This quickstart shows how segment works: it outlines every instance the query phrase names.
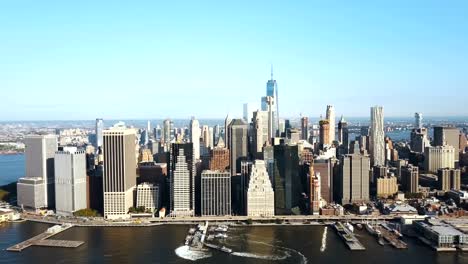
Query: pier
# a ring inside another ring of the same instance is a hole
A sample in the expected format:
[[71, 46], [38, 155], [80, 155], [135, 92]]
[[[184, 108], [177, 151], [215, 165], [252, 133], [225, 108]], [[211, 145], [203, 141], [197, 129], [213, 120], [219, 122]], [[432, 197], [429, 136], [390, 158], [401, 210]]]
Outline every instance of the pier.
[[400, 239], [398, 235], [391, 231], [387, 228], [379, 226], [376, 227], [376, 230], [380, 231], [382, 237], [387, 241], [394, 247], [397, 249], [406, 249], [408, 248], [407, 244]]
[[365, 248], [361, 242], [357, 239], [353, 233], [340, 222], [338, 222], [334, 224], [333, 225], [338, 234], [343, 240], [345, 242], [349, 249], [354, 251], [361, 250], [365, 250]]
[[16, 252], [20, 252], [31, 246], [55, 247], [68, 248], [75, 248], [85, 243], [82, 241], [77, 241], [57, 240], [47, 239], [67, 230], [74, 226], [69, 224], [67, 225], [63, 225], [61, 226], [57, 225], [52, 227], [48, 229], [44, 232], [40, 234], [22, 242], [7, 248], [7, 251]]

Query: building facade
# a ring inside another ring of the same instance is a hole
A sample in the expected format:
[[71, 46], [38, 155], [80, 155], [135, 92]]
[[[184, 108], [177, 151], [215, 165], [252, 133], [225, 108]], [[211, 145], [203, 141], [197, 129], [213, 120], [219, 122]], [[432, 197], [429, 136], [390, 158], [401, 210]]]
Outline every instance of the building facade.
[[201, 216], [222, 216], [231, 215], [232, 208], [231, 207], [231, 176], [229, 172], [223, 171], [218, 171], [204, 170], [201, 175]]
[[443, 146], [427, 147], [425, 149], [425, 158], [424, 163], [426, 172], [433, 173], [437, 173], [438, 169], [443, 168], [454, 168], [455, 164], [454, 154], [455, 152], [455, 147], [448, 145]]
[[159, 209], [160, 205], [160, 197], [159, 186], [149, 183], [143, 183], [138, 185], [137, 184], [136, 191], [136, 206], [139, 207], [144, 207], [146, 211], [147, 210], [151, 211], [154, 214], [157, 209]]
[[265, 162], [261, 160], [256, 160], [252, 167], [247, 193], [247, 216], [254, 217], [269, 217], [274, 216], [275, 207], [274, 202], [274, 192], [270, 181]]
[[64, 150], [56, 152], [55, 157], [55, 171], [56, 213], [62, 215], [73, 215], [73, 213], [79, 210], [87, 208], [86, 164], [86, 155], [84, 151], [79, 151], [75, 148], [64, 148]]
[[37, 209], [46, 208], [47, 206], [44, 189], [44, 179], [41, 177], [25, 177], [19, 179], [17, 183], [17, 203], [19, 207], [31, 209]]
[[401, 177], [402, 187], [405, 192], [412, 193], [418, 193], [419, 191], [419, 168], [410, 164], [407, 165], [402, 167], [401, 168]]
[[338, 189], [340, 198], [339, 200], [343, 205], [348, 204], [365, 202], [369, 201], [369, 182], [370, 160], [368, 156], [357, 154], [351, 154], [349, 155], [342, 156], [340, 166], [340, 177]]
[[231, 175], [235, 175], [240, 173], [240, 169], [241, 161], [247, 159], [248, 155], [248, 124], [241, 119], [233, 119], [230, 125], [229, 141], [229, 147], [231, 159], [231, 165], [230, 163], [231, 171]]
[[383, 107], [379, 106], [371, 107], [371, 124], [369, 133], [370, 139], [369, 145], [370, 149], [371, 160], [374, 165], [386, 165], [385, 160], [385, 149], [384, 126], [384, 112]]
[[110, 219], [129, 218], [128, 209], [133, 206], [133, 193], [136, 183], [136, 158], [135, 154], [136, 144], [136, 135], [135, 130], [122, 127], [115, 127], [108, 130], [103, 130], [103, 152], [104, 156], [103, 169], [104, 209], [104, 217]]
[[335, 127], [336, 122], [335, 119], [335, 110], [334, 106], [330, 105], [327, 105], [326, 116], [326, 120], [328, 120], [329, 126], [329, 144], [332, 144], [335, 140], [335, 132], [336, 134]]
[[171, 213], [175, 216], [193, 216], [195, 213], [195, 181], [196, 169], [194, 161], [193, 148], [192, 143], [173, 143], [171, 147], [169, 167], [170, 167], [170, 195]]

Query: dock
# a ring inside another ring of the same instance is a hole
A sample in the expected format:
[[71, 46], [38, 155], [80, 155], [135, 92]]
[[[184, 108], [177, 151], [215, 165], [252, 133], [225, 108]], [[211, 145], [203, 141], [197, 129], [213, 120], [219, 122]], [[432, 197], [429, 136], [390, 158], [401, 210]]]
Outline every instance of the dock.
[[75, 248], [80, 246], [85, 243], [82, 241], [75, 241], [59, 240], [47, 239], [67, 230], [74, 226], [69, 224], [67, 225], [61, 225], [63, 226], [57, 225], [52, 227], [48, 229], [44, 232], [40, 234], [22, 242], [7, 248], [7, 251], [16, 252], [20, 252], [31, 246], [56, 247], [67, 248]]
[[384, 239], [390, 243], [391, 245], [397, 249], [406, 249], [408, 248], [407, 244], [400, 239], [398, 235], [388, 229], [381, 226], [378, 226], [374, 228], [379, 231]]
[[348, 247], [349, 249], [354, 251], [365, 250], [365, 248], [362, 243], [358, 240], [354, 234], [340, 222], [336, 222], [338, 223], [333, 224], [333, 226], [337, 232], [340, 237], [341, 237]]

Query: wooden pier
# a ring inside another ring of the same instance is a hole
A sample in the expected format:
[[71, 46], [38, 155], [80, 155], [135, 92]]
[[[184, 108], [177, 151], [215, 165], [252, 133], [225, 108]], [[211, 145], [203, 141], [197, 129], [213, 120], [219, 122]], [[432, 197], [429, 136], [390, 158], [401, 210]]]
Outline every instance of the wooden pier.
[[407, 244], [400, 239], [398, 235], [394, 233], [383, 227], [377, 226], [379, 227], [374, 227], [377, 228], [375, 229], [380, 231], [383, 238], [387, 241], [394, 247], [397, 249], [406, 249], [408, 248]]
[[44, 232], [40, 234], [22, 242], [7, 248], [7, 251], [16, 252], [20, 252], [25, 249], [31, 246], [55, 247], [68, 248], [75, 248], [85, 243], [82, 241], [77, 241], [57, 240], [47, 239], [67, 230], [74, 226], [72, 225], [65, 225], [59, 226], [57, 225], [48, 229]]

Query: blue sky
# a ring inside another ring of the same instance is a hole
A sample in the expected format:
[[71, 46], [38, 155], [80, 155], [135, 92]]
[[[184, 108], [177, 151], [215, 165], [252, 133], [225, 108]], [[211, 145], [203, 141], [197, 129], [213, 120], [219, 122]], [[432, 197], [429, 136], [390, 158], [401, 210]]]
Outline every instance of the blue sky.
[[334, 104], [337, 112], [346, 116], [369, 116], [369, 106], [383, 104], [387, 116], [411, 116], [417, 111], [429, 116], [468, 115], [467, 99], [468, 67], [468, 1], [229, 1], [48, 1], [0, 0], [0, 120], [38, 120], [112, 118], [185, 118], [194, 115], [200, 118], [224, 117], [228, 113], [241, 116], [243, 102], [259, 102], [270, 74], [270, 63], [274, 64], [274, 73], [279, 85], [280, 109], [281, 116], [292, 117], [301, 114], [316, 117], [325, 112], [327, 104]]

